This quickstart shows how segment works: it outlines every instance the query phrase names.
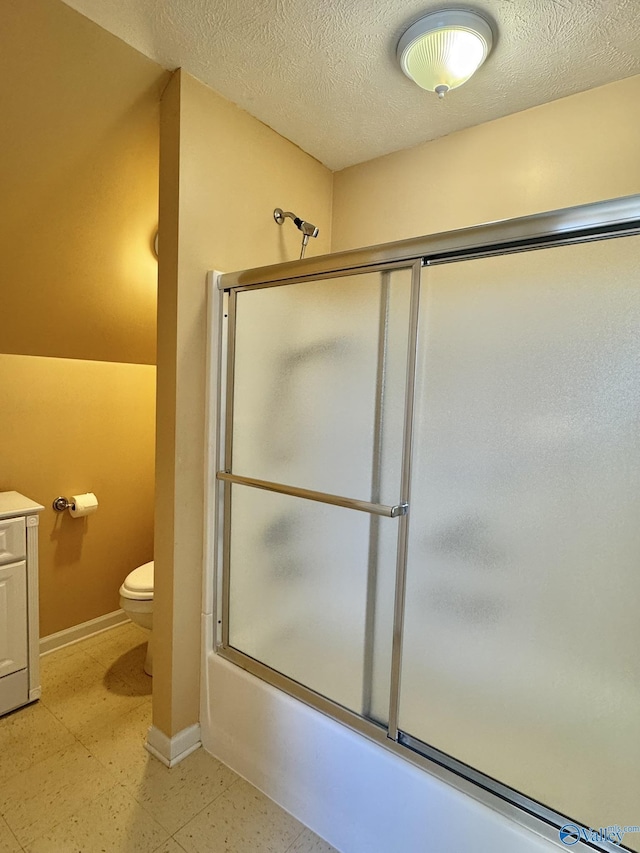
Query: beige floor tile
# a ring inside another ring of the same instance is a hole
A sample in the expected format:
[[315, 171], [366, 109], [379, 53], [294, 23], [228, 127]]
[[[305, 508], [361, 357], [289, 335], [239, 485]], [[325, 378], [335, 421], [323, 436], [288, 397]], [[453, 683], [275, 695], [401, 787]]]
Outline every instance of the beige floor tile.
[[170, 839], [153, 853], [185, 853], [185, 849], [174, 840], [176, 839]]
[[40, 668], [41, 682], [44, 693], [58, 689], [68, 678], [70, 674], [76, 673], [82, 664], [82, 660], [89, 657], [82, 650], [79, 644], [73, 644], [46, 654], [40, 657]]
[[105, 669], [104, 665], [82, 651], [78, 650], [56, 659], [58, 652], [48, 656], [54, 660], [47, 662], [47, 670], [43, 672], [43, 691], [42, 702], [74, 735], [80, 735], [84, 729], [107, 724], [119, 716], [148, 700], [129, 684]]
[[176, 839], [188, 853], [285, 853], [304, 830], [304, 826], [245, 781], [240, 780], [207, 807], [176, 834]]
[[0, 817], [0, 853], [22, 853], [22, 848], [4, 820], [4, 819]]
[[141, 776], [150, 755], [144, 747], [148, 730], [152, 722], [152, 712], [151, 699], [147, 700], [129, 711], [112, 719], [106, 724], [88, 725], [79, 733], [78, 738], [102, 764], [110, 770], [122, 783], [131, 776], [135, 780]]
[[130, 776], [123, 783], [136, 798], [172, 835], [239, 779], [235, 773], [200, 748], [173, 768], [169, 769], [150, 756], [141, 776], [135, 780]]
[[168, 834], [137, 802], [128, 792], [119, 786], [103, 794], [27, 847], [28, 853], [59, 853], [77, 851], [89, 853], [154, 853], [160, 845], [169, 840]]
[[171, 833], [175, 832], [238, 778], [233, 772], [202, 750], [195, 752], [178, 765], [170, 770], [150, 754], [144, 747], [151, 718], [150, 709], [138, 709], [118, 719], [114, 724], [101, 729], [83, 741], [89, 750], [140, 802]]
[[42, 703], [34, 703], [0, 719], [0, 780], [5, 781], [14, 775], [45, 759], [64, 748], [75, 743], [75, 738], [53, 715]]
[[103, 793], [117, 784], [113, 776], [80, 744], [75, 745], [33, 766], [0, 785], [0, 813], [23, 846], [46, 832]]
[[55, 703], [73, 697], [87, 687], [101, 684], [105, 674], [105, 667], [88, 655], [77, 644], [56, 651], [41, 658], [42, 703], [48, 707]]
[[105, 666], [88, 654], [83, 651], [78, 644], [52, 653], [41, 658], [41, 677], [43, 694], [42, 700], [45, 704], [71, 696], [84, 686], [102, 683], [105, 676]]
[[104, 665], [114, 675], [127, 682], [143, 695], [150, 696], [152, 691], [152, 678], [145, 673], [143, 667], [147, 649], [148, 633], [131, 623], [126, 624], [88, 639], [82, 643], [82, 650]]
[[96, 732], [82, 741], [94, 756], [102, 763], [171, 834], [175, 832], [215, 798], [238, 779], [237, 775], [201, 749], [170, 770], [153, 757], [144, 747], [148, 729], [151, 722], [150, 708], [139, 708]]
[[142, 642], [146, 642], [149, 636], [147, 632], [136, 624], [129, 621], [116, 627], [83, 640], [81, 644], [83, 651], [88, 654], [97, 656], [98, 652], [102, 657], [106, 654], [117, 657]]
[[[144, 667], [147, 651], [147, 642], [145, 641], [136, 645], [127, 651], [110, 660], [102, 660], [101, 662], [108, 667], [108, 672], [128, 683], [139, 693], [144, 696], [150, 697], [152, 693], [153, 679], [145, 673]], [[102, 653], [99, 648], [98, 653]]]
[[198, 750], [170, 771], [143, 748], [151, 721], [150, 679], [142, 672], [147, 634], [133, 624], [127, 624], [42, 657], [43, 701], [0, 720], [0, 853], [20, 853], [23, 847], [34, 853], [206, 853], [335, 853], [332, 848], [206, 752]]
[[306, 828], [289, 849], [286, 853], [338, 853], [337, 850], [310, 830]]

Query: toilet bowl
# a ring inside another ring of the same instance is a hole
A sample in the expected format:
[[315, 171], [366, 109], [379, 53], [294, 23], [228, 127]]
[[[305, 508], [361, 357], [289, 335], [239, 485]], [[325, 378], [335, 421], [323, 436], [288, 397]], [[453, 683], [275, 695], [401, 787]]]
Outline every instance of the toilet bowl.
[[[154, 568], [154, 562], [151, 561], [140, 566], [132, 571], [126, 578], [120, 589], [120, 605], [131, 621], [150, 632], [152, 632], [153, 622]], [[149, 675], [152, 676], [152, 641], [153, 637], [152, 633], [147, 644], [147, 652], [143, 670]]]

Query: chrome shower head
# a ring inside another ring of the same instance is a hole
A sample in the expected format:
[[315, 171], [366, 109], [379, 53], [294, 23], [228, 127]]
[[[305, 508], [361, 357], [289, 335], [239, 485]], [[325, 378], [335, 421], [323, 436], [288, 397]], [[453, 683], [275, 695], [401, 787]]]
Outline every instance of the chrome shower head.
[[297, 228], [301, 231], [303, 235], [301, 249], [300, 259], [303, 259], [306, 249], [310, 237], [317, 237], [319, 233], [319, 228], [312, 224], [298, 217], [292, 212], [276, 208], [273, 214], [275, 220], [278, 225], [282, 225], [287, 217], [292, 219]]
[[274, 211], [274, 220], [280, 225], [284, 224], [285, 218], [292, 219], [297, 228], [307, 237], [317, 237], [319, 233], [319, 228], [312, 224], [300, 218], [290, 211], [284, 211], [277, 207]]

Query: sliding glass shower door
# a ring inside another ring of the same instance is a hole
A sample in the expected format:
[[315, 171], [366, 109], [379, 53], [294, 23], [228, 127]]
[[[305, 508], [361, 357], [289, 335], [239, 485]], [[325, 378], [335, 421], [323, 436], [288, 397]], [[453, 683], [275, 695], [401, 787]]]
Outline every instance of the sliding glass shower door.
[[[331, 258], [303, 261], [289, 280], [290, 267], [228, 275], [229, 306], [224, 460], [217, 476], [224, 484], [224, 543], [220, 652], [240, 665], [413, 760], [433, 759], [429, 766], [447, 779], [470, 779], [512, 818], [517, 805], [557, 831], [569, 818], [591, 828], [640, 826], [640, 234], [640, 205], [614, 204], [627, 218], [600, 220], [592, 207], [427, 238], [421, 244], [399, 244], [394, 262], [387, 246], [359, 251], [341, 270], [330, 266]], [[623, 844], [640, 852], [639, 833], [628, 832]]]
[[416, 405], [399, 715], [400, 738], [416, 747], [417, 740], [591, 827], [640, 823], [640, 284], [640, 237], [629, 237], [431, 266], [424, 271], [420, 301]]
[[228, 645], [349, 709], [377, 719], [386, 719], [389, 702], [389, 672], [398, 530], [402, 485], [401, 480], [410, 313], [413, 271], [411, 267], [237, 292], [231, 313], [235, 337], [227, 466], [229, 534]]

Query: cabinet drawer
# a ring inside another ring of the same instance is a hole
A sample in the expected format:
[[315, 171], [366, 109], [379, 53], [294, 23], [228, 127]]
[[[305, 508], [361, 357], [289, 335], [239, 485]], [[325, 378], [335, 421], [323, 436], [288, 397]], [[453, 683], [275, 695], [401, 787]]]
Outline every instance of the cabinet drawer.
[[25, 521], [24, 517], [0, 520], [0, 564], [11, 562], [22, 559], [26, 556], [26, 544]]
[[26, 585], [26, 562], [21, 562], [0, 567], [0, 677], [9, 675], [27, 667], [27, 608]]

